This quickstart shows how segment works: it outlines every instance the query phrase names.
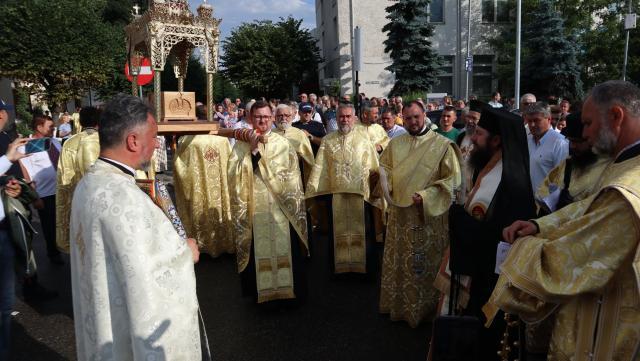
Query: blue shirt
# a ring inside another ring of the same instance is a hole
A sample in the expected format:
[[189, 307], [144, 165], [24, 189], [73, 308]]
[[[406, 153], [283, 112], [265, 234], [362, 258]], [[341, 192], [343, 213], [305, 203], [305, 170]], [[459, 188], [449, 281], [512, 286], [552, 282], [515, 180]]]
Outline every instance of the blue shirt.
[[533, 135], [527, 135], [530, 161], [530, 174], [533, 192], [536, 193], [540, 185], [553, 168], [557, 166], [568, 157], [569, 149], [569, 144], [563, 135], [550, 128], [536, 144]]
[[390, 129], [387, 132], [388, 137], [392, 139], [396, 137], [407, 133], [406, 129], [403, 127], [396, 124]]

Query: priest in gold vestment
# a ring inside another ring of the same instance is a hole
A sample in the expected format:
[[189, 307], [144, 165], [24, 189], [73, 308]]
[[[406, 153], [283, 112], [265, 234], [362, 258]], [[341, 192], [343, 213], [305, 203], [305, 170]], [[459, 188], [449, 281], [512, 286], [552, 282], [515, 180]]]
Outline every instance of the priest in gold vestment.
[[[302, 184], [296, 151], [287, 139], [271, 131], [273, 120], [271, 108], [267, 102], [258, 101], [251, 108], [249, 115], [253, 128], [250, 142], [236, 141], [228, 165], [228, 181], [238, 268], [241, 275], [243, 295], [255, 297], [258, 303], [276, 300], [296, 298], [303, 301], [307, 293], [305, 267], [308, 254], [307, 235], [307, 221]], [[264, 143], [258, 142], [258, 136], [265, 137]]]
[[273, 129], [273, 132], [282, 136], [289, 140], [289, 141], [294, 148], [300, 160], [300, 169], [303, 176], [303, 185], [305, 185], [314, 163], [314, 154], [312, 148], [311, 143], [305, 133], [301, 130], [291, 126], [293, 118], [293, 113], [291, 107], [285, 104], [279, 104], [276, 110], [275, 119], [276, 128]]
[[379, 107], [365, 107], [363, 112], [361, 121], [355, 124], [356, 129], [363, 131], [367, 134], [370, 140], [375, 147], [377, 152], [380, 153], [386, 148], [390, 141], [390, 139], [382, 126], [377, 123], [379, 116]]
[[80, 123], [83, 129], [77, 134], [72, 136], [64, 142], [59, 158], [57, 172], [56, 207], [56, 243], [58, 248], [65, 253], [69, 253], [69, 232], [71, 205], [72, 196], [76, 185], [80, 180], [86, 171], [95, 161], [99, 157], [100, 148], [97, 127], [100, 115], [100, 111], [96, 108], [92, 107], [85, 107], [80, 112]]
[[408, 133], [393, 139], [381, 156], [380, 163], [382, 169], [381, 182], [384, 194], [389, 204], [388, 210], [389, 214], [383, 259], [380, 304], [380, 312], [390, 314], [392, 320], [405, 320], [414, 328], [428, 315], [434, 313], [439, 293], [432, 286], [444, 251], [448, 243], [447, 212], [454, 196], [454, 192], [461, 184], [461, 174], [459, 160], [459, 152], [455, 144], [431, 131], [425, 122], [425, 114], [420, 103], [413, 102], [402, 110]]
[[518, 315], [527, 322], [540, 322], [555, 310], [556, 314], [548, 360], [607, 360], [622, 361], [637, 360], [640, 350], [640, 254], [639, 241], [640, 225], [640, 88], [623, 81], [608, 81], [593, 88], [583, 107], [584, 136], [598, 153], [613, 155], [615, 160], [604, 172], [597, 193], [581, 201], [569, 205], [554, 213], [534, 221], [518, 221], [503, 231], [505, 240], [514, 244], [501, 268], [502, 273], [489, 302], [484, 309], [490, 319], [498, 308]]
[[355, 126], [354, 108], [349, 104], [341, 104], [338, 109], [338, 131], [325, 136], [317, 153], [314, 167], [310, 174], [306, 189], [306, 198], [321, 198], [328, 206], [329, 240], [328, 244], [331, 270], [335, 273], [366, 273], [373, 277], [378, 269], [378, 258], [374, 249], [375, 239], [372, 218], [372, 206], [373, 200], [370, 196], [370, 176], [377, 173], [379, 165], [376, 150], [363, 131]]
[[612, 160], [610, 156], [605, 154], [595, 154], [586, 140], [582, 137], [583, 127], [580, 111], [569, 115], [566, 119], [567, 126], [561, 132], [569, 141], [569, 149], [570, 157], [564, 160], [548, 174], [537, 191], [536, 198], [541, 211], [540, 216], [548, 214], [573, 202], [582, 200], [590, 196], [597, 191], [598, 184], [603, 172]]
[[231, 234], [232, 225], [229, 194], [227, 179], [227, 168], [231, 149], [228, 139], [214, 135], [188, 135], [180, 138], [174, 157], [174, 182], [176, 202], [176, 207], [188, 235], [196, 240], [201, 250], [214, 257], [227, 253], [235, 253], [236, 249], [234, 240]]

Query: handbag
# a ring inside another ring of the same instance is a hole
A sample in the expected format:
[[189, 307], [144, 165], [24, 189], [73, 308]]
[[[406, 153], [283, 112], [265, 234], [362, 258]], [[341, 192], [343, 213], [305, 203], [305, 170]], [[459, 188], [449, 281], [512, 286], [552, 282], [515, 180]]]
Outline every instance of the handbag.
[[459, 285], [459, 276], [452, 273], [449, 300], [449, 308], [448, 315], [438, 316], [435, 320], [433, 325], [432, 350], [431, 356], [433, 361], [461, 361], [478, 360], [480, 347], [479, 342], [480, 333], [482, 325], [478, 317], [455, 315], [455, 307], [458, 303]]

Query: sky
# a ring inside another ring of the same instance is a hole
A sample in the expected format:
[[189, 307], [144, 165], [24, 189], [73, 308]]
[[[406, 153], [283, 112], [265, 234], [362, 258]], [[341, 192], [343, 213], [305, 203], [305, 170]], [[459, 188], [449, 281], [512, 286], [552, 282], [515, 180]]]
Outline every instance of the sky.
[[[255, 20], [271, 20], [276, 21], [281, 17], [286, 17], [290, 15], [297, 19], [303, 18], [302, 27], [310, 29], [315, 28], [315, 0], [208, 0], [207, 2], [214, 6], [214, 17], [223, 19], [220, 27], [221, 33], [221, 41], [231, 34], [231, 30], [246, 22], [252, 22]], [[204, 0], [189, 0], [191, 11], [195, 13], [197, 8]]]

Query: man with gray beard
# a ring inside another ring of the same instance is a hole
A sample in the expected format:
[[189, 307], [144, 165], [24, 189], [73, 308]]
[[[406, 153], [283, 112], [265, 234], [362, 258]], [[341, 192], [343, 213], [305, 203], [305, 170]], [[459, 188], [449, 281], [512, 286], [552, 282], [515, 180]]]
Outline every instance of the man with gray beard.
[[613, 156], [614, 161], [605, 169], [597, 190], [593, 195], [542, 218], [517, 221], [503, 231], [503, 238], [513, 245], [500, 269], [501, 275], [489, 303], [483, 308], [490, 321], [498, 309], [517, 314], [526, 322], [535, 323], [542, 321], [554, 308], [557, 313], [550, 344], [549, 359], [594, 360], [635, 360], [640, 352], [640, 299], [639, 295], [640, 265], [639, 235], [640, 229], [640, 89], [633, 84], [623, 81], [609, 81], [594, 87], [582, 107], [583, 136], [596, 153]]
[[299, 159], [301, 172], [303, 176], [303, 186], [305, 185], [312, 167], [314, 164], [314, 155], [310, 141], [307, 135], [304, 131], [291, 126], [293, 118], [293, 112], [290, 106], [285, 104], [281, 104], [276, 108], [275, 123], [276, 127], [273, 131], [289, 140], [289, 142], [295, 150]]
[[379, 165], [376, 149], [363, 129], [355, 125], [355, 114], [352, 104], [341, 104], [338, 109], [338, 131], [325, 136], [316, 155], [315, 164], [311, 172], [306, 188], [306, 198], [318, 198], [328, 204], [327, 220], [329, 225], [329, 249], [331, 273], [367, 273], [372, 279], [377, 269], [378, 260], [374, 249], [375, 231], [372, 219], [374, 206], [378, 205], [370, 195], [372, 188], [370, 184], [370, 177], [377, 174]]

